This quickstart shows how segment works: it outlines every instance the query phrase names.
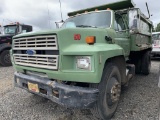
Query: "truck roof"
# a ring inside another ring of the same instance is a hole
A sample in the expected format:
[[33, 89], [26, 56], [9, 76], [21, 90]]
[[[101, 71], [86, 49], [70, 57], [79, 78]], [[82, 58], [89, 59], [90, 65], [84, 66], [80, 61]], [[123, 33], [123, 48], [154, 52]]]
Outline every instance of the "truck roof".
[[[5, 25], [2, 27], [13, 26], [18, 25], [16, 24], [7, 24], [9, 25]], [[18, 24], [21, 25], [33, 27], [30, 25], [22, 24]]]
[[96, 9], [101, 10], [107, 10], [107, 8], [109, 8], [113, 10], [119, 10], [124, 9], [131, 8], [135, 7], [135, 5], [132, 0], [123, 0], [116, 2], [103, 5], [90, 8], [80, 10], [68, 13], [68, 16], [73, 16], [77, 14], [77, 13], [80, 14], [85, 12], [86, 11], [90, 12], [91, 11], [95, 11]]

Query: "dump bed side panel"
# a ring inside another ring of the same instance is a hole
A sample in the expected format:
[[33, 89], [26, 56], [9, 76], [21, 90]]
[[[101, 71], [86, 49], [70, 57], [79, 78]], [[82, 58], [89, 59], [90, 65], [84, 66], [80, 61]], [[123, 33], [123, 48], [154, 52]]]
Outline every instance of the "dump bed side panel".
[[151, 37], [149, 36], [144, 35], [140, 34], [133, 34], [135, 35], [131, 35], [131, 51], [139, 51], [147, 49], [152, 47], [151, 42]]
[[136, 9], [131, 9], [129, 12], [129, 25], [131, 36], [131, 51], [140, 51], [145, 49], [152, 48], [152, 22], [148, 20], [146, 16], [143, 14], [141, 12], [138, 8], [134, 8]]

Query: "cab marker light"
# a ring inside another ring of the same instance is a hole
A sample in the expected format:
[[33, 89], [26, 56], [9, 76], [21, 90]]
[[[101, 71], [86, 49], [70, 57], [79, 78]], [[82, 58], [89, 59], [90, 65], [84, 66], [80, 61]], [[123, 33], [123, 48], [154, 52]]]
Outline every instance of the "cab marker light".
[[95, 42], [95, 36], [87, 36], [86, 39], [86, 43], [89, 44], [94, 44]]

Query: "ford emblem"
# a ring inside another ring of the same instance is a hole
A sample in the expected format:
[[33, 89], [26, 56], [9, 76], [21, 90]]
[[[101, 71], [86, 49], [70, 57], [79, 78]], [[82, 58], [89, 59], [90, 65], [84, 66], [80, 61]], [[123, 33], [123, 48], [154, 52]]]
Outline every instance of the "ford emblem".
[[34, 50], [28, 50], [27, 49], [26, 54], [31, 55], [37, 54], [36, 53], [36, 51]]

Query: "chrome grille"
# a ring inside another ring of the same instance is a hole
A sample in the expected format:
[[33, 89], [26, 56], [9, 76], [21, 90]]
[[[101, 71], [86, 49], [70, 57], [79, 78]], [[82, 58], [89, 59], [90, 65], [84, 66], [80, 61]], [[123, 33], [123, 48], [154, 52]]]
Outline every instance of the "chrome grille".
[[[32, 67], [41, 68], [56, 70], [58, 69], [58, 59], [59, 55], [58, 54], [54, 55], [55, 51], [57, 51], [58, 50], [57, 37], [56, 35], [44, 35], [42, 36], [38, 35], [33, 37], [28, 37], [18, 38], [14, 39], [13, 44], [13, 48], [14, 52], [13, 55], [15, 63], [15, 64], [24, 66], [28, 66]], [[28, 55], [26, 52], [27, 50], [31, 50], [36, 51], [35, 54], [31, 55]], [[43, 51], [42, 53], [37, 51]], [[49, 51], [51, 52], [48, 52]]]
[[26, 37], [22, 38], [14, 39], [13, 50], [26, 50], [30, 49], [39, 50], [58, 50], [57, 39], [56, 35], [46, 35], [44, 36], [40, 36], [30, 37]]
[[14, 55], [14, 60], [17, 65], [29, 66], [34, 67], [49, 69], [57, 69], [58, 67], [58, 55], [32, 55], [32, 56], [25, 54], [14, 54], [13, 57]]

